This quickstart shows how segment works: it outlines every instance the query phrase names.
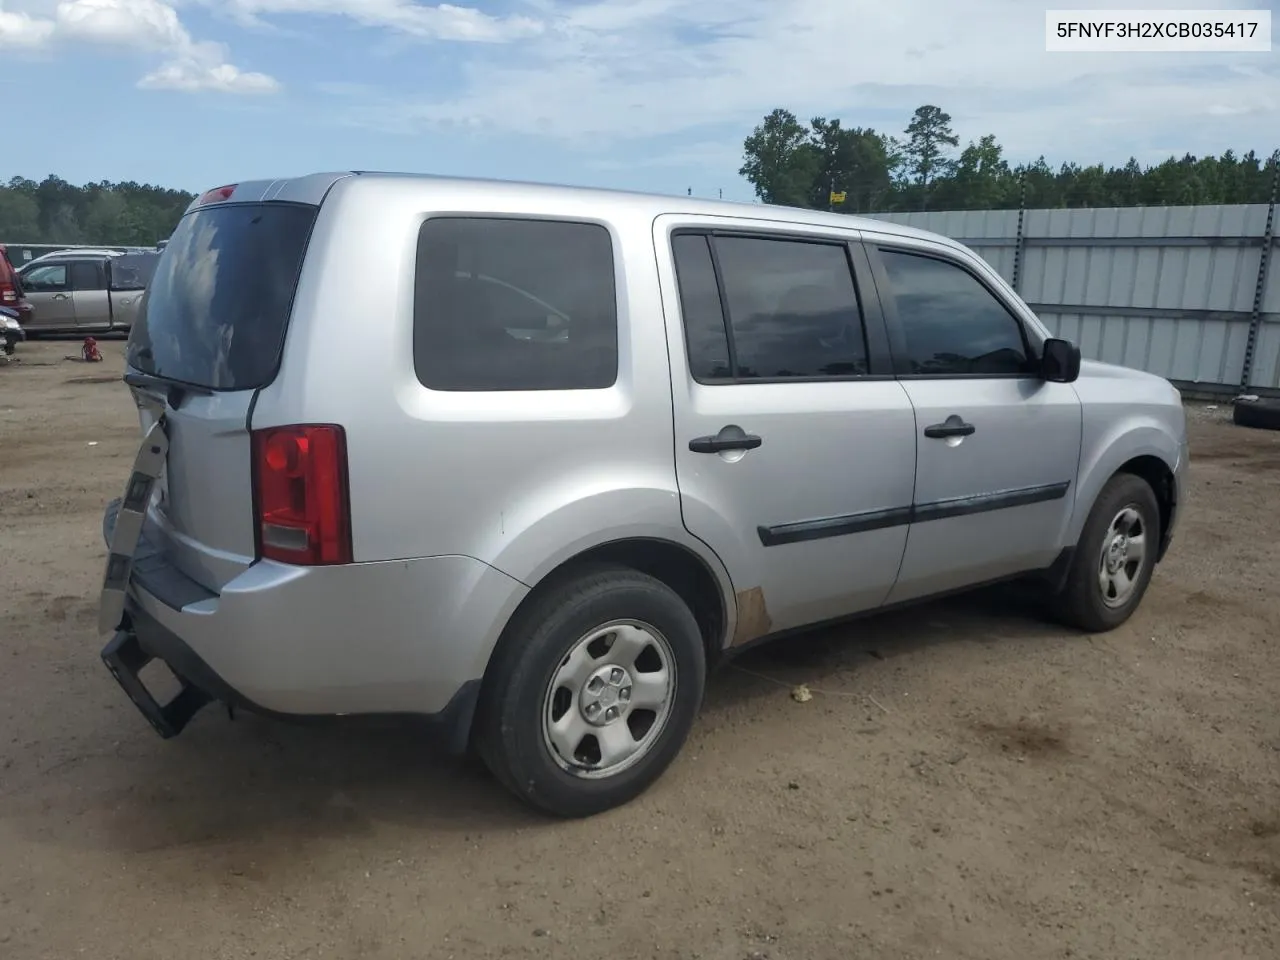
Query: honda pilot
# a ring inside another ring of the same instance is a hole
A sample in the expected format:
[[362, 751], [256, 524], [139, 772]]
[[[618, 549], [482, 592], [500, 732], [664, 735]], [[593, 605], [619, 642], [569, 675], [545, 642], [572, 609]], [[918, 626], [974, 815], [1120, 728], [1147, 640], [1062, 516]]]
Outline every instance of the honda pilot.
[[[1049, 331], [995, 270], [960, 243], [901, 225], [813, 211], [547, 186], [404, 175], [336, 173], [218, 187], [195, 200], [165, 247], [130, 332], [125, 379], [138, 407], [142, 440], [122, 498], [108, 507], [100, 623], [105, 664], [154, 729], [170, 738], [211, 701], [279, 717], [370, 716], [425, 719], [454, 751], [476, 750], [501, 783], [532, 806], [561, 817], [589, 815], [634, 799], [671, 765], [695, 722], [709, 669], [750, 645], [805, 629], [1015, 577], [1036, 581], [1053, 616], [1087, 632], [1115, 629], [1137, 609], [1179, 520], [1188, 453], [1181, 397], [1162, 377], [1091, 361]], [[175, 698], [161, 704], [140, 677], [151, 660], [163, 661], [182, 683]]]

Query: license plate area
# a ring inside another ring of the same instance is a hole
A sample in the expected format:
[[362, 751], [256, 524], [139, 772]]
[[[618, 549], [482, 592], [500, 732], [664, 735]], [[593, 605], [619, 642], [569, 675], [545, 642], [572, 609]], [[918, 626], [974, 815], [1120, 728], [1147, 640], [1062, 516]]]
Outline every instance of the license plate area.
[[152, 494], [165, 469], [168, 447], [164, 418], [160, 418], [153, 423], [144, 437], [125, 487], [124, 494], [110, 539], [100, 598], [98, 625], [101, 634], [112, 632], [119, 628], [124, 612], [126, 595], [136, 553]]
[[169, 739], [181, 732], [199, 710], [211, 701], [209, 696], [191, 684], [181, 680], [181, 690], [164, 705], [158, 702], [142, 680], [141, 672], [155, 659], [144, 650], [133, 631], [121, 629], [116, 631], [114, 637], [100, 653], [104, 664], [139, 711], [162, 738]]

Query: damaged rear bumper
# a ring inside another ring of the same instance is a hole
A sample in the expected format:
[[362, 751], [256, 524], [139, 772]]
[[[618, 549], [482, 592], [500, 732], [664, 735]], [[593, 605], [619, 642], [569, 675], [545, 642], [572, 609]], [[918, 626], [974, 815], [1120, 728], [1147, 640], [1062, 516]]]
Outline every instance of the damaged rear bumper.
[[[161, 737], [170, 738], [180, 733], [203, 707], [216, 702], [268, 717], [295, 722], [344, 721], [350, 723], [419, 726], [452, 753], [465, 752], [480, 686], [480, 678], [449, 682], [447, 699], [435, 711], [406, 710], [393, 703], [379, 711], [375, 697], [364, 696], [358, 707], [340, 699], [317, 702], [323, 694], [308, 688], [305, 701], [297, 701], [302, 708], [279, 710], [262, 704], [239, 684], [230, 681], [163, 619], [185, 624], [187, 616], [198, 620], [205, 628], [214, 626], [208, 610], [225, 600], [177, 570], [147, 539], [144, 529], [133, 557], [123, 613], [100, 657], [133, 704]], [[166, 703], [159, 703], [141, 678], [142, 671], [156, 660], [163, 662], [181, 683], [180, 692]], [[270, 630], [271, 616], [264, 616], [262, 631], [246, 636], [245, 624], [255, 618], [236, 619], [236, 640], [264, 650], [290, 644], [290, 639]], [[271, 682], [278, 687], [283, 677], [307, 675], [311, 669], [300, 661], [280, 663], [278, 658], [263, 661], [263, 668], [272, 674]], [[103, 520], [104, 539], [110, 544], [120, 506], [118, 501], [109, 505]], [[241, 660], [235, 665], [251, 683], [256, 679]], [[205, 630], [198, 635], [208, 646], [208, 637], [222, 632]], [[323, 646], [314, 632], [307, 631], [316, 648]], [[349, 674], [340, 662], [330, 669]], [[302, 703], [314, 703], [319, 709], [307, 710]]]

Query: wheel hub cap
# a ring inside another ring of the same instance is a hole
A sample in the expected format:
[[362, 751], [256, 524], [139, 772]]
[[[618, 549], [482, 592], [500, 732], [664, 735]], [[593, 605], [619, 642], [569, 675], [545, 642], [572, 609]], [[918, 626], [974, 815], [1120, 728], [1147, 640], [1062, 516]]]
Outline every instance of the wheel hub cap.
[[1109, 572], [1114, 573], [1120, 569], [1128, 560], [1128, 537], [1124, 535], [1117, 535], [1112, 539], [1107, 552], [1107, 567]]
[[594, 671], [582, 689], [579, 706], [583, 718], [594, 727], [604, 727], [616, 722], [622, 717], [631, 698], [633, 682], [630, 672], [622, 666], [606, 665]]

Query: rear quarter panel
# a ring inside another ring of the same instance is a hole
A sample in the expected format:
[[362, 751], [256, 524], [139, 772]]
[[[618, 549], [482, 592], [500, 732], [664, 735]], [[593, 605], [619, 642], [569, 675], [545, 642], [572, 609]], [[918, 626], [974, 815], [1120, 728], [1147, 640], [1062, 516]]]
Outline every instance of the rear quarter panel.
[[139, 307], [143, 294], [141, 290], [135, 290], [126, 291], [114, 290], [109, 292], [111, 324], [113, 329], [127, 331], [131, 329], [137, 317]]
[[[703, 557], [729, 592], [728, 577], [712, 553], [683, 529], [674, 466], [671, 390], [649, 215], [621, 204], [614, 207], [503, 184], [441, 186], [430, 181], [361, 176], [338, 182], [322, 208], [303, 270], [279, 378], [258, 398], [253, 427], [302, 421], [339, 423], [347, 430], [354, 554], [358, 562], [455, 555], [479, 559], [527, 585], [534, 585], [560, 564], [590, 547], [633, 536], [678, 542]], [[426, 216], [443, 213], [545, 217], [600, 223], [612, 236], [619, 319], [619, 373], [615, 385], [603, 390], [466, 393], [427, 390], [418, 380], [413, 366], [413, 313], [418, 231]]]

